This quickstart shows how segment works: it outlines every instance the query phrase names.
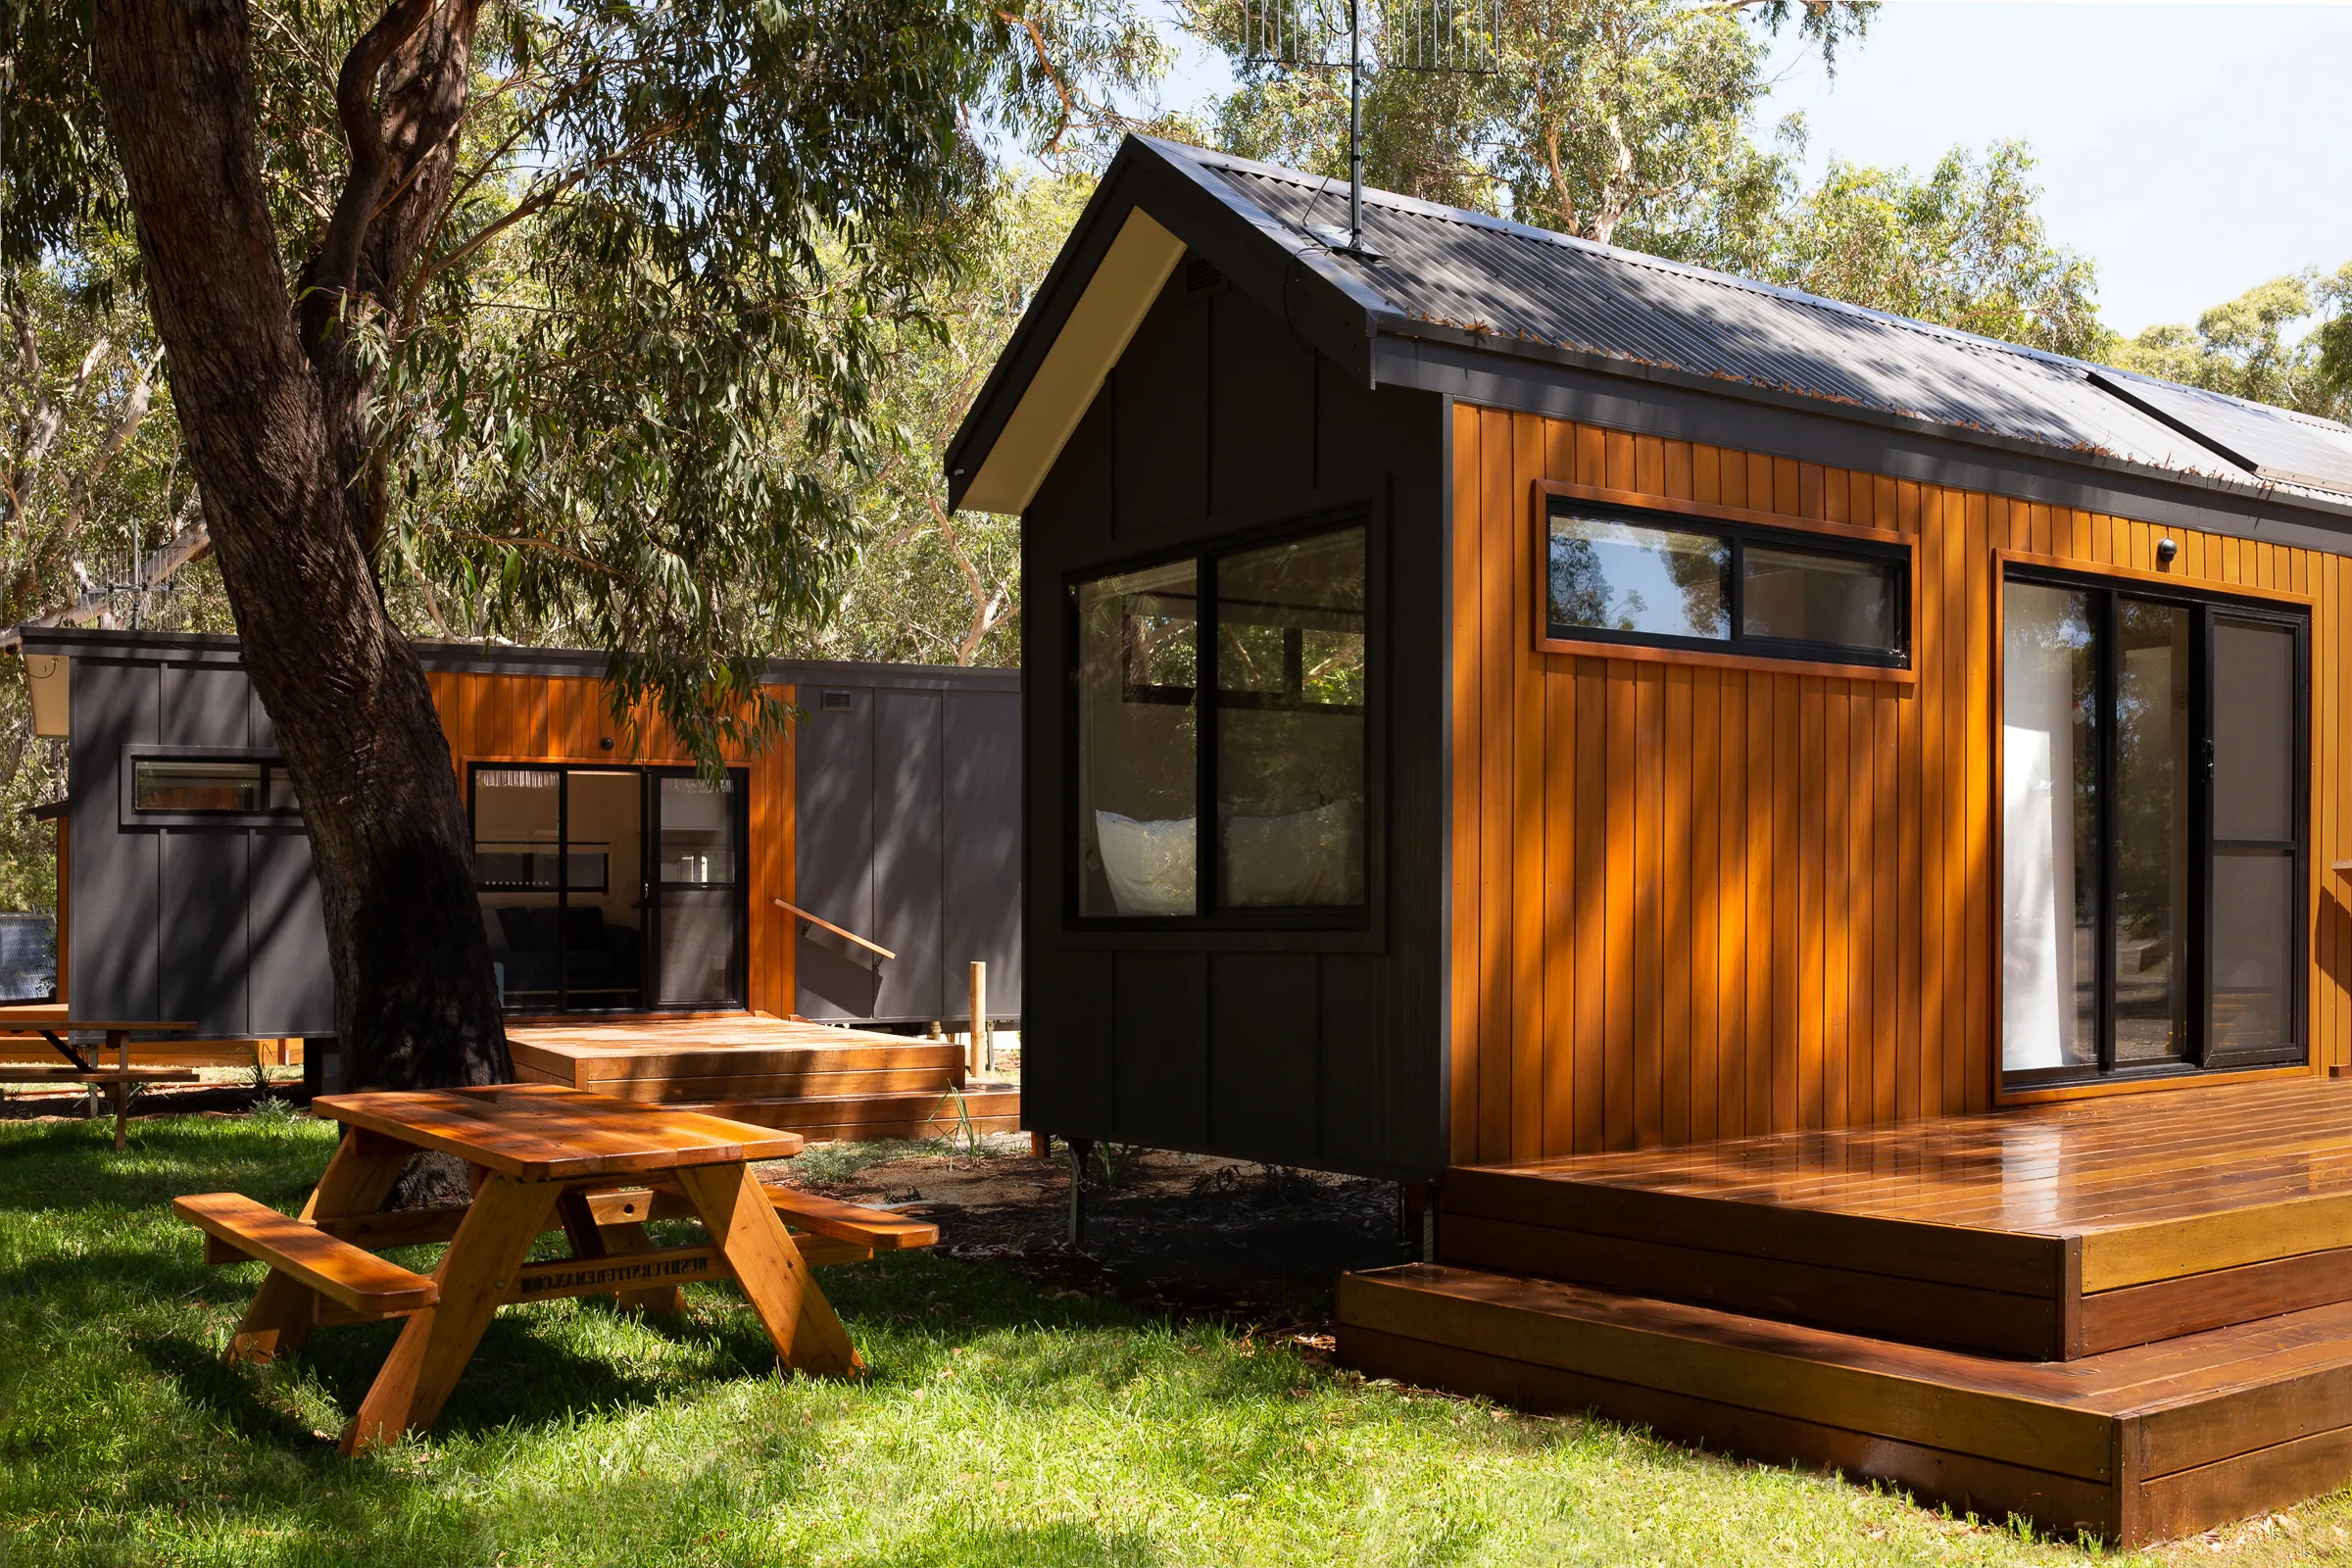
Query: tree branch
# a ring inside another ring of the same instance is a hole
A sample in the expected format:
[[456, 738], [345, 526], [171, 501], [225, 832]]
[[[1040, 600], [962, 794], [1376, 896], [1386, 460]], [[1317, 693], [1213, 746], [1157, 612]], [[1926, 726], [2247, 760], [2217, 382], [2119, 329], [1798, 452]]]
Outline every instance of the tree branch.
[[378, 213], [391, 171], [382, 121], [375, 104], [375, 84], [384, 65], [427, 21], [439, 0], [396, 0], [353, 46], [338, 72], [335, 103], [353, 163], [329, 223], [303, 280], [300, 319], [304, 350], [318, 363], [335, 320], [356, 287], [368, 227]]

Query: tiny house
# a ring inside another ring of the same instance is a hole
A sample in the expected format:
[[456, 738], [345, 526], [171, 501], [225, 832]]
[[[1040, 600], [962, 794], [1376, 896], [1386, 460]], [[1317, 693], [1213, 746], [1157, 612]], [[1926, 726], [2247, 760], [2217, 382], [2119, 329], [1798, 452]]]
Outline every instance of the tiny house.
[[[514, 1018], [561, 1019], [752, 1011], [828, 1022], [911, 1026], [961, 1016], [972, 959], [990, 964], [992, 1017], [1019, 1016], [1018, 675], [1008, 670], [772, 661], [764, 676], [802, 714], [790, 736], [705, 781], [658, 722], [617, 726], [605, 697], [602, 655], [568, 650], [419, 644], [469, 814], [481, 915], [506, 1011]], [[60, 813], [60, 990], [75, 1017], [187, 1018], [223, 1041], [332, 1034], [334, 995], [301, 805], [232, 638], [158, 632], [28, 630], [23, 638], [39, 732], [69, 740], [69, 794]], [[779, 899], [894, 953], [889, 960], [777, 906]]]
[[1140, 137], [1125, 145], [974, 406], [947, 460], [956, 503], [1024, 515], [1030, 1127], [1423, 1181], [1450, 1162], [1530, 1158], [1903, 1119], [2352, 1061], [2344, 738], [2352, 429], [1380, 192], [1367, 195], [1365, 254], [1334, 250], [1344, 186]]
[[1365, 1372], [1642, 1423], [1665, 1436], [1883, 1479], [1974, 1512], [2138, 1544], [2288, 1502], [2352, 1476], [2352, 428], [1395, 196], [1366, 192], [1362, 246], [1347, 247], [1345, 184], [1142, 138], [1122, 148], [948, 452], [953, 501], [1024, 517], [1025, 1126], [1076, 1140], [1114, 1140], [1398, 1179], [1425, 1197], [1421, 1260], [1340, 1279], [1337, 1354]]

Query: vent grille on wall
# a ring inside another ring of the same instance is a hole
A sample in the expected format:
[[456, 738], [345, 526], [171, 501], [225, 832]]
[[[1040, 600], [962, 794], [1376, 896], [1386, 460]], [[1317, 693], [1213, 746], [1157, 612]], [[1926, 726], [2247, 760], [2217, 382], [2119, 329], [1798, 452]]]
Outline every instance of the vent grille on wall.
[[849, 690], [829, 689], [821, 693], [819, 708], [821, 711], [837, 711], [846, 712], [852, 710], [852, 694]]
[[1211, 292], [1225, 285], [1226, 278], [1216, 268], [1196, 254], [1188, 253], [1185, 266], [1185, 286], [1188, 296], [1198, 296]]

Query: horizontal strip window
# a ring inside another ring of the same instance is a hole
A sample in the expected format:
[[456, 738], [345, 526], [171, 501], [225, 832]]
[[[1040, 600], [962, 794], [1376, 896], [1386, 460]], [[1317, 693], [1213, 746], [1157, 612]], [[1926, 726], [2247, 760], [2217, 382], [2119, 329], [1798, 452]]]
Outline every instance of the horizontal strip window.
[[242, 759], [178, 756], [132, 759], [131, 807], [138, 815], [198, 816], [299, 816], [301, 808], [294, 784], [282, 761], [272, 759]]
[[1554, 496], [1546, 509], [1544, 604], [1547, 640], [1597, 642], [1891, 668], [1909, 667], [1909, 554], [1902, 544], [1678, 516], [1665, 522], [1655, 514]]

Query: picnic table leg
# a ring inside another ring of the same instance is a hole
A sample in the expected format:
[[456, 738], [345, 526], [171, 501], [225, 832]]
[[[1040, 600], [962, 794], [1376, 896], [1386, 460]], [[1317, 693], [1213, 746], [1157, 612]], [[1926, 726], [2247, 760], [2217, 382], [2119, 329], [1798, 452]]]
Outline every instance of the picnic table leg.
[[786, 1363], [792, 1369], [818, 1374], [845, 1374], [862, 1370], [863, 1364], [833, 1308], [819, 1289], [750, 1166], [741, 1163], [678, 1168], [675, 1174]]
[[[577, 1190], [564, 1193], [558, 1201], [558, 1210], [574, 1255], [584, 1259], [655, 1250], [644, 1223], [628, 1222], [601, 1225], [596, 1221], [587, 1194]], [[682, 1290], [673, 1284], [617, 1292], [614, 1303], [621, 1310], [674, 1316], [684, 1312]]]
[[500, 1173], [483, 1182], [433, 1276], [439, 1289], [438, 1302], [413, 1313], [340, 1442], [341, 1452], [350, 1454], [395, 1441], [406, 1432], [430, 1428], [496, 1310], [505, 1298], [535, 1239], [548, 1226], [558, 1190], [550, 1184], [521, 1182]]
[[[347, 1128], [326, 1169], [301, 1213], [303, 1220], [359, 1216], [377, 1212], [414, 1151], [407, 1146], [357, 1128]], [[293, 1278], [273, 1269], [259, 1288], [228, 1352], [232, 1360], [263, 1361], [297, 1350], [310, 1332], [316, 1317], [316, 1294]]]

